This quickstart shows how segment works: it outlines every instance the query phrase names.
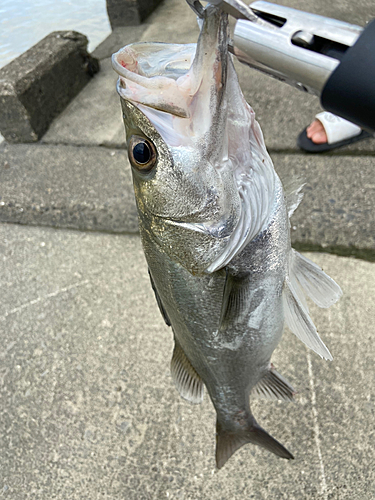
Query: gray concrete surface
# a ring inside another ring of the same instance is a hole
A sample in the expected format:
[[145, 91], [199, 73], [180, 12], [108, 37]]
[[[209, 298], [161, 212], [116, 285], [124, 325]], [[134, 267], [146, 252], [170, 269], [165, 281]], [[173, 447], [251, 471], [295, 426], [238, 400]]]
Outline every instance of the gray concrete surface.
[[374, 159], [370, 156], [344, 156], [316, 157], [309, 155], [291, 155], [271, 153], [276, 170], [287, 187], [290, 180], [299, 177], [306, 183], [303, 189], [304, 197], [300, 205], [291, 219], [291, 231], [293, 244], [300, 249], [319, 250], [328, 251], [343, 255], [353, 255], [375, 261], [375, 222], [374, 199], [375, 192], [374, 173]]
[[[3, 145], [0, 150], [0, 221], [97, 231], [134, 233], [138, 231], [136, 207], [133, 192], [130, 168], [126, 151], [112, 148], [63, 145], [40, 144], [36, 145]], [[324, 250], [340, 254], [357, 256], [375, 261], [375, 214], [374, 209], [375, 185], [373, 180], [374, 164], [372, 157], [331, 156], [327, 157], [273, 153], [272, 157], [276, 168], [285, 185], [297, 176], [305, 181], [304, 198], [292, 220], [292, 241], [299, 249]]]
[[101, 61], [101, 70], [89, 84], [85, 92], [81, 92], [67, 107], [52, 124], [41, 142], [51, 144], [71, 144], [81, 146], [103, 146], [125, 148], [125, 134], [119, 97], [116, 91], [117, 77], [111, 66], [111, 60], [108, 58]]
[[132, 25], [137, 25], [143, 22], [156, 8], [160, 4], [162, 0], [106, 0], [107, 11], [112, 30], [119, 27]]
[[48, 145], [4, 145], [0, 150], [0, 221], [36, 225], [114, 232], [138, 232], [138, 223], [130, 170], [126, 151], [103, 148], [96, 148]]
[[138, 236], [109, 235], [2, 224], [0, 228], [0, 245], [2, 258], [0, 319], [1, 337], [0, 395], [1, 449], [0, 459], [1, 497], [18, 500], [55, 498], [61, 500], [104, 499], [211, 499], [373, 499], [375, 483], [373, 361], [375, 264], [329, 255], [311, 255], [343, 288], [344, 296], [338, 304], [326, 311], [311, 306], [311, 313], [321, 334], [334, 356], [334, 362], [325, 362], [305, 348], [290, 332], [286, 332], [274, 358], [275, 367], [299, 390], [296, 405], [255, 401], [252, 408], [259, 422], [295, 454], [295, 461], [286, 462], [254, 446], [244, 446], [221, 471], [216, 471], [214, 462], [215, 414], [207, 394], [201, 406], [193, 406], [181, 399], [173, 386], [169, 372], [169, 362], [172, 351], [172, 334], [161, 318], [150, 286]]
[[0, 70], [0, 129], [3, 136], [7, 141], [17, 143], [34, 142], [40, 139], [51, 123], [67, 105], [85, 86], [95, 73], [99, 72], [99, 62], [87, 52], [88, 40], [86, 36], [74, 31], [56, 31], [48, 35], [28, 50]]
[[149, 26], [146, 21], [140, 25], [123, 27], [118, 28], [114, 29], [110, 35], [98, 45], [92, 53], [93, 56], [99, 59], [103, 59], [111, 57], [112, 54], [117, 51], [125, 45], [139, 41], [143, 33]]

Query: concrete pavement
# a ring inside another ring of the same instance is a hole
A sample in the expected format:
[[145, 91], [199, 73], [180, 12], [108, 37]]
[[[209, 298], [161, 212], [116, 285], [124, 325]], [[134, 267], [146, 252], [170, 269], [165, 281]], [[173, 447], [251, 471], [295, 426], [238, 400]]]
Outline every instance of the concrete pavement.
[[[178, 396], [168, 370], [173, 346], [171, 330], [162, 321], [150, 286], [137, 228], [135, 206], [114, 76], [107, 57], [121, 46], [136, 40], [196, 41], [197, 30], [194, 17], [183, 0], [165, 0], [144, 25], [115, 31], [94, 53], [101, 59], [102, 70], [55, 121], [41, 143], [30, 145], [0, 145], [0, 360], [0, 497], [13, 500], [154, 499], [202, 500], [273, 499], [369, 500], [375, 497], [374, 373], [375, 277], [374, 164], [375, 138], [319, 157], [299, 153], [294, 139], [319, 108], [316, 100], [241, 66], [239, 70], [244, 92], [258, 115], [276, 168], [283, 179], [299, 174], [306, 178], [305, 197], [292, 222], [292, 239], [298, 248], [328, 251], [337, 255], [315, 253], [308, 255], [341, 285], [344, 294], [339, 303], [326, 311], [311, 305], [311, 314], [321, 335], [334, 356], [334, 362], [324, 362], [287, 331], [272, 361], [298, 390], [296, 405], [255, 401], [252, 408], [260, 424], [294, 453], [295, 460], [288, 463], [254, 446], [244, 446], [221, 471], [214, 470], [215, 412], [206, 394], [202, 406], [192, 406]], [[285, 0], [281, 3], [363, 25], [375, 14], [372, 2], [338, 2]], [[354, 255], [363, 260], [339, 256]]]
[[253, 410], [259, 422], [294, 453], [295, 461], [286, 462], [254, 446], [244, 446], [221, 471], [216, 471], [214, 461], [215, 413], [207, 394], [201, 406], [194, 406], [182, 400], [173, 386], [169, 371], [169, 364], [173, 346], [171, 330], [164, 324], [152, 293], [138, 236], [92, 233], [4, 224], [0, 228], [2, 258], [0, 324], [2, 339], [0, 355], [1, 489], [2, 498], [78, 500], [86, 499], [243, 499], [373, 499], [375, 481], [374, 422], [374, 321], [375, 265], [367, 262], [324, 254], [308, 254], [343, 287], [344, 296], [338, 304], [327, 310], [311, 306], [311, 312], [318, 329], [334, 356], [334, 362], [325, 362], [308, 350], [288, 331], [273, 358], [276, 368], [299, 390], [295, 404], [254, 401]]

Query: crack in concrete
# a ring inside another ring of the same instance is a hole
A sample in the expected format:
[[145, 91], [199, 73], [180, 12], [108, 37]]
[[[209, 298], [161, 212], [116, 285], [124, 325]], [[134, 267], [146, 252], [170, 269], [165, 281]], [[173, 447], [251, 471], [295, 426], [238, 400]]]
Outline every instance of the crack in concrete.
[[320, 467], [321, 479], [321, 493], [324, 499], [324, 500], [328, 500], [328, 493], [325, 472], [324, 464], [321, 451], [320, 435], [320, 431], [318, 419], [318, 414], [316, 406], [316, 397], [315, 386], [312, 368], [311, 356], [310, 352], [306, 347], [307, 351], [308, 372], [311, 392], [311, 402], [313, 418], [315, 441], [317, 449]]
[[59, 289], [44, 296], [39, 297], [14, 308], [10, 311], [6, 311], [4, 315], [0, 316], [0, 321], [5, 321], [7, 317], [23, 310], [31, 306], [57, 296], [70, 290], [76, 288], [89, 284], [90, 280], [83, 280], [85, 281], [78, 282], [63, 288]]
[[[35, 146], [61, 146], [83, 148], [101, 148], [122, 151], [127, 151], [127, 145], [124, 140], [122, 144], [116, 142], [112, 143], [108, 141], [101, 143], [81, 143], [77, 142], [77, 143], [62, 141], [51, 141], [45, 142], [41, 141], [41, 142], [35, 144]], [[31, 143], [22, 143], [29, 145]]]

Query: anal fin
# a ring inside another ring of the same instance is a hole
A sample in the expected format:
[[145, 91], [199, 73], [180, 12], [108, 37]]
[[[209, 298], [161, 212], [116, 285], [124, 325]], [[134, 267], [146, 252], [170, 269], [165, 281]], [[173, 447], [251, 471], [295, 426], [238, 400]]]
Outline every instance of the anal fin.
[[181, 396], [190, 402], [195, 404], [199, 404], [203, 401], [204, 391], [204, 383], [196, 371], [193, 367], [176, 339], [175, 340], [175, 346], [171, 362], [171, 374], [175, 384]]
[[261, 379], [256, 386], [252, 389], [251, 396], [269, 400], [274, 400], [293, 401], [296, 392], [287, 380], [275, 370], [275, 368], [271, 365], [270, 369]]

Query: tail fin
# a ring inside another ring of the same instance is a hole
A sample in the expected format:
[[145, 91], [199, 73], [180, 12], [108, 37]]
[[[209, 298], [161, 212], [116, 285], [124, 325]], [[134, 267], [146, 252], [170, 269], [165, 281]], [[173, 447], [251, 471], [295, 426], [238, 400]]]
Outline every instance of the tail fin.
[[245, 444], [250, 443], [260, 446], [283, 458], [290, 459], [294, 458], [292, 454], [281, 444], [271, 436], [262, 428], [257, 423], [252, 416], [248, 427], [236, 432], [227, 430], [217, 420], [216, 449], [216, 464], [218, 469], [222, 468], [230, 457]]

